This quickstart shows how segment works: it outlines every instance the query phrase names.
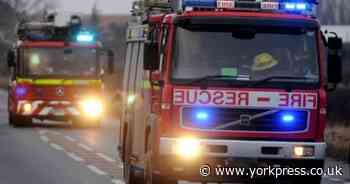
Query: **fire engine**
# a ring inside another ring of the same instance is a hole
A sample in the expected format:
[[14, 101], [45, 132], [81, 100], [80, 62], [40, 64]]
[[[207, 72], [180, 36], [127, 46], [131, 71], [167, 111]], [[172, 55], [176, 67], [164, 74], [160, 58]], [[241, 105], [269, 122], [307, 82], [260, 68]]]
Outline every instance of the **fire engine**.
[[8, 102], [9, 120], [10, 124], [16, 126], [27, 126], [32, 124], [34, 118], [39, 123], [45, 120], [65, 121], [78, 126], [99, 126], [103, 117], [105, 110], [105, 101], [103, 97], [103, 84], [102, 79], [106, 63], [102, 62], [104, 58], [108, 58], [108, 73], [113, 73], [113, 51], [103, 48], [101, 43], [97, 39], [97, 34], [89, 28], [83, 25], [80, 17], [75, 15], [68, 17], [68, 20], [53, 14], [39, 22], [24, 22], [19, 24], [17, 34], [17, 41], [12, 49], [8, 52], [8, 65], [11, 71]]
[[[327, 92], [335, 89], [342, 79], [342, 64], [341, 59], [342, 39], [336, 35], [322, 32], [316, 14], [317, 0], [178, 0], [174, 1], [155, 1], [135, 2], [133, 10], [134, 19], [129, 25], [127, 36], [128, 47], [125, 65], [122, 101], [122, 109], [119, 150], [124, 166], [124, 178], [127, 183], [175, 183], [179, 181], [219, 182], [246, 182], [267, 180], [271, 183], [277, 180], [272, 176], [251, 177], [235, 175], [220, 176], [215, 173], [215, 168], [225, 167], [244, 168], [304, 168], [308, 171], [312, 168], [323, 168], [326, 146], [324, 139], [327, 109]], [[308, 183], [320, 183], [321, 176], [286, 176], [277, 178], [282, 181]]]

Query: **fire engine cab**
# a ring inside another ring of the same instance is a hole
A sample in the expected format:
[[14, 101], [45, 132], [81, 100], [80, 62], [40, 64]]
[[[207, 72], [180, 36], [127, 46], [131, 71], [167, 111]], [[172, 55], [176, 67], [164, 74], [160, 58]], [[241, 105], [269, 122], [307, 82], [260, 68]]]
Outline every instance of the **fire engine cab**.
[[[308, 171], [312, 168], [323, 168], [326, 146], [324, 139], [327, 109], [327, 92], [335, 89], [342, 78], [341, 50], [342, 46], [342, 39], [322, 32], [315, 13], [318, 2], [314, 0], [179, 0], [175, 1], [155, 1], [135, 2], [133, 11], [134, 19], [130, 24], [127, 37], [128, 46], [124, 73], [123, 100], [119, 148], [121, 157], [124, 163], [124, 178], [127, 183], [175, 183], [180, 180], [206, 182], [261, 181], [266, 178], [271, 184], [277, 180], [272, 175], [246, 177], [250, 174], [218, 176], [215, 168], [223, 167], [246, 168], [304, 168]], [[320, 183], [321, 176], [284, 176], [277, 179], [295, 183]]]
[[109, 58], [109, 73], [113, 73], [113, 52], [102, 47], [102, 45], [97, 39], [97, 34], [86, 27], [82, 26], [82, 19], [78, 16], [71, 16], [66, 22], [62, 23], [62, 19], [57, 20], [55, 15], [50, 15], [44, 21], [38, 22], [26, 22], [22, 23], [18, 26], [17, 41], [14, 45], [13, 49], [8, 52], [8, 65], [11, 70], [8, 101], [9, 123], [16, 126], [25, 126], [33, 123], [33, 118], [39, 121], [45, 120], [68, 121], [76, 125], [89, 126], [99, 126], [105, 110], [105, 101], [103, 97], [103, 86], [102, 77], [104, 73], [103, 58]]

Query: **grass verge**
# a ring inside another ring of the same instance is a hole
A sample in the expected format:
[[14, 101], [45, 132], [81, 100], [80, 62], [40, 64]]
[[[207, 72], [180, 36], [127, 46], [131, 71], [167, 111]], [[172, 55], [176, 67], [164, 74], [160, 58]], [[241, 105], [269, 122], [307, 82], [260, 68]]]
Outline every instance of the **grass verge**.
[[325, 135], [325, 139], [327, 143], [327, 155], [336, 159], [341, 160], [349, 160], [350, 154], [350, 127], [345, 125], [350, 122], [344, 123], [346, 122], [342, 123], [335, 123], [338, 124], [342, 124], [340, 125], [336, 125], [327, 127]]

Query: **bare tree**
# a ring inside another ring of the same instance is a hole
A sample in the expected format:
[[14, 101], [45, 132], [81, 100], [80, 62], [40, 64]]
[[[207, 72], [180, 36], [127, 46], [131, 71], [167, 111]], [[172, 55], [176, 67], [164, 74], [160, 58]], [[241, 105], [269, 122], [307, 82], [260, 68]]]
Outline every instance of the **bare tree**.
[[[13, 42], [15, 38], [15, 29], [18, 22], [27, 20], [31, 20], [34, 18], [41, 17], [47, 12], [54, 9], [57, 5], [56, 1], [48, 0], [0, 0], [0, 60], [5, 62], [5, 54], [7, 50]], [[0, 73], [6, 73], [6, 67], [4, 63], [0, 63]]]
[[89, 23], [95, 30], [97, 32], [99, 32], [100, 28], [99, 30], [100, 24], [100, 13], [98, 9], [97, 1], [96, 0], [93, 7], [92, 7]]
[[29, 18], [29, 19], [37, 16], [40, 14], [44, 13], [55, 8], [57, 6], [57, 2], [56, 1], [42, 0], [0, 0], [5, 2], [7, 1], [9, 5], [13, 8], [16, 13], [16, 17], [18, 21], [24, 20]]
[[348, 16], [348, 12], [350, 9], [350, 4], [347, 2], [350, 0], [320, 0], [320, 3], [318, 9], [318, 15], [320, 19], [322, 24], [327, 25], [335, 25], [346, 24], [350, 24], [350, 17]]

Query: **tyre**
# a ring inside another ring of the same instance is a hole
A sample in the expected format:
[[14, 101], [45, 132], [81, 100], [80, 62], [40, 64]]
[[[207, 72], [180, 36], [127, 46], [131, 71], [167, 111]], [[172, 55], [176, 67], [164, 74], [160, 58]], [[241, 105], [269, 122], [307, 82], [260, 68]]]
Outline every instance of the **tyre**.
[[12, 114], [13, 113], [9, 112], [8, 117], [8, 122], [10, 126], [13, 126], [14, 119]]
[[143, 183], [143, 178], [139, 176], [137, 176], [136, 171], [130, 166], [131, 165], [126, 163], [125, 165], [124, 163], [123, 172], [123, 176], [125, 183], [126, 184], [143, 184], [144, 182]]
[[19, 127], [32, 126], [32, 117], [23, 116], [19, 116], [11, 115], [9, 119], [11, 125], [13, 125], [15, 127]]
[[153, 174], [153, 167], [154, 159], [152, 149], [153, 146], [152, 141], [152, 136], [147, 136], [147, 150], [145, 164], [145, 169], [144, 178], [145, 184], [176, 184], [179, 182], [176, 180], [170, 179], [163, 176], [161, 176]]

